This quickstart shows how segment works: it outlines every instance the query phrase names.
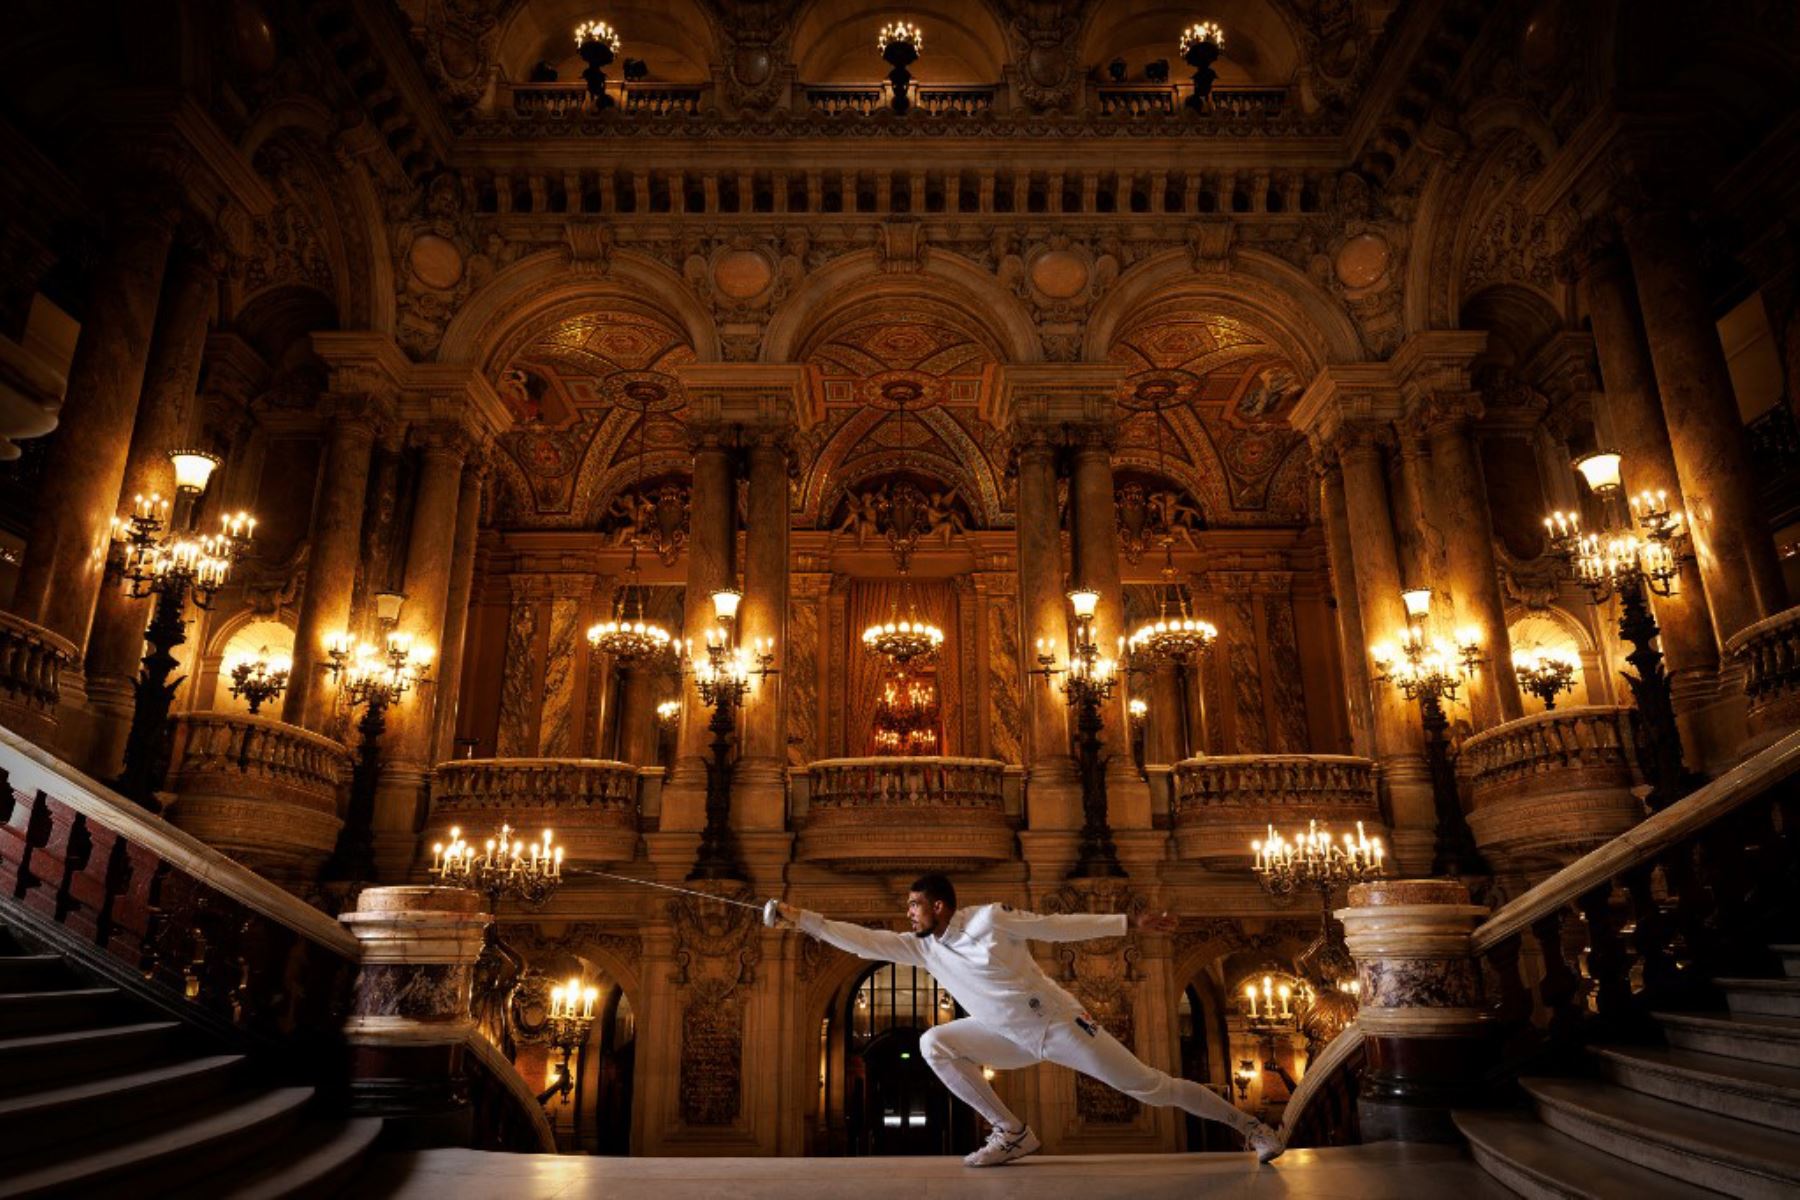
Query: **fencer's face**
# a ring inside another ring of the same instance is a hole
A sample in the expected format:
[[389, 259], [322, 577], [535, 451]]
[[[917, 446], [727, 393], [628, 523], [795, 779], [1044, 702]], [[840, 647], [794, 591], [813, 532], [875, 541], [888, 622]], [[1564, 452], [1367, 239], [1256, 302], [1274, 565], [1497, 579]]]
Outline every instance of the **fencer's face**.
[[923, 938], [936, 932], [946, 913], [946, 907], [941, 900], [930, 900], [922, 893], [914, 891], [909, 893], [907, 911], [911, 929], [915, 936]]

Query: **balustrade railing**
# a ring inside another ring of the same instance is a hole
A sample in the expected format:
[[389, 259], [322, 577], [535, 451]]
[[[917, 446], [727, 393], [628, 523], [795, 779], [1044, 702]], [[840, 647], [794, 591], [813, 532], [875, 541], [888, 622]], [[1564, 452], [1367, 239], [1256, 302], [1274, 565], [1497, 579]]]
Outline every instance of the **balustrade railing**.
[[931, 756], [927, 757], [877, 757], [818, 760], [808, 766], [810, 800], [797, 854], [801, 860], [869, 870], [968, 867], [1003, 861], [1014, 852], [1014, 833], [1005, 805], [1006, 764], [995, 760]]
[[1646, 811], [1634, 791], [1639, 782], [1632, 709], [1613, 706], [1587, 706], [1536, 713], [1474, 734], [1463, 741], [1458, 763], [1470, 801], [1469, 824], [1482, 851], [1497, 868], [1545, 875], [1636, 824]]
[[1794, 607], [1745, 628], [1728, 640], [1724, 649], [1728, 661], [1746, 672], [1745, 688], [1749, 703], [1747, 720], [1753, 750], [1800, 725], [1800, 607]]
[[[504, 84], [498, 107], [521, 117], [569, 117], [597, 112], [584, 81], [558, 81], [543, 83], [522, 83]], [[696, 115], [701, 112], [708, 84], [631, 82], [611, 82], [606, 91], [614, 100], [618, 110], [628, 114], [649, 116]]]
[[56, 707], [60, 698], [60, 671], [76, 659], [76, 647], [56, 633], [6, 612], [0, 612], [0, 722], [14, 727], [31, 739], [44, 739], [54, 728]]
[[621, 862], [634, 858], [639, 834], [639, 769], [630, 763], [593, 759], [519, 759], [457, 759], [438, 764], [432, 782], [431, 813], [422, 842], [427, 849], [433, 841], [449, 842], [448, 828], [455, 825], [477, 845], [504, 821], [526, 831], [550, 827], [573, 859], [586, 862]]
[[1382, 832], [1375, 764], [1366, 758], [1334, 755], [1228, 755], [1189, 759], [1175, 765], [1172, 776], [1171, 819], [1177, 854], [1182, 860], [1223, 867], [1249, 867], [1250, 841], [1263, 838], [1269, 823], [1288, 836], [1314, 818], [1329, 822], [1341, 833], [1361, 820], [1370, 836]]
[[[1095, 104], [1102, 115], [1133, 117], [1171, 115], [1185, 110], [1192, 85], [1180, 84], [1125, 83], [1097, 85], [1095, 92]], [[1204, 110], [1207, 114], [1236, 118], [1281, 115], [1287, 100], [1287, 90], [1283, 88], [1251, 87], [1214, 87]]]

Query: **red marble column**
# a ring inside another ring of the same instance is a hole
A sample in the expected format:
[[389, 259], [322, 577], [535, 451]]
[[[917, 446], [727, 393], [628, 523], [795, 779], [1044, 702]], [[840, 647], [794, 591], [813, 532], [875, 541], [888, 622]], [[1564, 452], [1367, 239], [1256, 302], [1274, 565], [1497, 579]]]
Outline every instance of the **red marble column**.
[[[726, 429], [698, 427], [694, 428], [694, 461], [684, 611], [684, 634], [701, 654], [707, 632], [716, 628], [712, 592], [735, 585], [733, 562], [735, 484]], [[711, 715], [688, 680], [674, 764], [664, 796], [662, 828], [666, 831], [697, 831], [705, 827], [705, 762], [710, 736], [706, 727]]]
[[457, 514], [446, 605], [444, 641], [438, 671], [438, 695], [436, 701], [436, 729], [428, 759], [433, 764], [453, 757], [456, 716], [460, 697], [469, 612], [476, 566], [482, 490], [485, 469], [482, 464], [471, 462], [464, 465], [457, 502]]
[[[1060, 649], [1069, 645], [1069, 627], [1056, 489], [1055, 447], [1045, 431], [1015, 431], [1018, 478], [1018, 541], [1024, 670], [1036, 669], [1035, 648], [1040, 639]], [[1070, 747], [1067, 707], [1058, 691], [1038, 677], [1025, 676], [1028, 781], [1031, 789], [1030, 821], [1034, 830], [1071, 830], [1081, 827], [1080, 791]]]

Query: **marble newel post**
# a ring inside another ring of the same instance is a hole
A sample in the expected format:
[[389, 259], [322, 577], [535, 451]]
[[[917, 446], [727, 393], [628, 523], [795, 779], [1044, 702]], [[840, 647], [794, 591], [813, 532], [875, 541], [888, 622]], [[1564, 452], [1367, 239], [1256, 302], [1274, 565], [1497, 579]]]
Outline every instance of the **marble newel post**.
[[[1041, 429], [1014, 430], [1014, 443], [1018, 474], [1017, 529], [1025, 668], [1038, 665], [1029, 658], [1040, 639], [1060, 648], [1069, 645], [1069, 626], [1056, 486], [1056, 448], [1048, 431]], [[1028, 675], [1025, 690], [1028, 738], [1027, 753], [1028, 784], [1031, 790], [1031, 823], [1034, 829], [1078, 829], [1081, 824], [1080, 789], [1071, 752], [1067, 708], [1059, 691]]]
[[470, 446], [461, 428], [439, 425], [426, 430], [421, 439], [422, 460], [407, 548], [403, 605], [398, 626], [433, 656], [432, 682], [417, 689], [391, 709], [373, 815], [374, 849], [378, 879], [403, 878], [415, 853], [425, 782], [432, 764], [428, 759], [435, 730], [434, 700], [445, 682], [437, 672], [445, 641], [447, 607], [464, 464]]
[[[158, 304], [178, 212], [171, 198], [136, 191], [117, 217], [109, 256], [95, 280], [90, 303], [72, 361], [66, 396], [38, 487], [36, 515], [13, 600], [14, 612], [64, 637], [84, 655], [103, 577], [112, 518], [116, 515]], [[83, 700], [80, 671], [64, 670], [61, 682], [64, 703], [74, 706]]]
[[[119, 497], [126, 502], [136, 494], [174, 496], [174, 471], [167, 454], [180, 446], [199, 380], [207, 333], [217, 301], [217, 276], [207, 256], [189, 248], [174, 254], [164, 286]], [[134, 705], [132, 684], [144, 652], [144, 636], [150, 608], [148, 599], [131, 599], [122, 587], [101, 587], [87, 654], [88, 692], [93, 709], [105, 714], [91, 761], [106, 771], [117, 764]]]
[[[758, 638], [775, 640], [777, 667], [787, 650], [789, 494], [788, 453], [783, 428], [745, 429], [748, 446], [748, 507], [745, 538], [744, 591], [738, 630], [739, 645], [752, 646]], [[757, 680], [741, 714], [740, 756], [733, 772], [733, 824], [751, 830], [782, 830], [785, 826], [786, 721], [782, 674], [772, 674]]]
[[[717, 628], [711, 595], [718, 590], [736, 585], [733, 561], [735, 490], [729, 428], [720, 424], [690, 425], [694, 462], [690, 502], [683, 634], [701, 654], [707, 633]], [[665, 790], [662, 827], [664, 831], [699, 831], [705, 827], [706, 760], [710, 735], [706, 727], [711, 715], [690, 681], [686, 681], [674, 766]]]
[[[1612, 447], [1621, 454], [1623, 482], [1629, 492], [1666, 491], [1672, 509], [1686, 507], [1633, 287], [1631, 271], [1622, 247], [1600, 240], [1579, 266], [1581, 295], [1590, 315], [1595, 351], [1604, 388], [1601, 419]], [[1651, 597], [1684, 746], [1696, 754], [1695, 766], [1721, 752], [1696, 721], [1696, 714], [1715, 699], [1719, 652], [1697, 566], [1691, 562], [1683, 564], [1680, 590], [1673, 597]]]
[[1493, 1050], [1488, 1015], [1481, 998], [1480, 969], [1470, 950], [1470, 933], [1488, 915], [1486, 907], [1470, 903], [1466, 886], [1456, 880], [1386, 880], [1352, 886], [1338, 918], [1343, 922], [1348, 950], [1356, 963], [1361, 993], [1357, 1021], [1366, 1036], [1367, 1067], [1357, 1104], [1363, 1141], [1460, 1141], [1451, 1119], [1452, 1108], [1469, 1103], [1485, 1075]]
[[470, 1008], [474, 965], [479, 957], [490, 915], [482, 911], [483, 896], [465, 889], [403, 886], [367, 888], [359, 894], [356, 910], [339, 917], [363, 946], [345, 1036], [350, 1049], [352, 1112], [387, 1118], [384, 1137], [409, 1148], [469, 1145], [474, 1123], [464, 1073], [465, 1044], [477, 1034]]
[[[1118, 641], [1124, 633], [1124, 598], [1118, 543], [1118, 519], [1112, 463], [1112, 426], [1098, 423], [1076, 428], [1070, 499], [1074, 510], [1072, 584], [1099, 592], [1100, 599], [1092, 632], [1103, 656], [1118, 658], [1120, 672], [1125, 668]], [[1125, 688], [1119, 687], [1104, 711], [1103, 752], [1108, 756], [1107, 795], [1110, 820], [1117, 829], [1143, 829], [1150, 826], [1148, 787], [1137, 775], [1130, 747]]]
[[1740, 413], [1698, 258], [1695, 232], [1673, 208], [1652, 205], [1627, 222], [1624, 231], [1672, 450], [1717, 640], [1721, 646], [1742, 629], [1787, 607], [1787, 597], [1776, 553], [1759, 501]]

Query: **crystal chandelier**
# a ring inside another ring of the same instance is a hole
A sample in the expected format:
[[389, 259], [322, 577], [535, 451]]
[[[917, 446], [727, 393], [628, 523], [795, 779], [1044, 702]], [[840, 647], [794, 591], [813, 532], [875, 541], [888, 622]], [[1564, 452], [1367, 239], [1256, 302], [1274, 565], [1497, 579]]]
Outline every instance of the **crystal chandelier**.
[[1658, 597], [1674, 596], [1679, 590], [1680, 561], [1690, 551], [1682, 513], [1669, 509], [1667, 491], [1644, 491], [1628, 499], [1623, 519], [1614, 520], [1613, 501], [1622, 494], [1621, 455], [1604, 451], [1583, 456], [1574, 463], [1609, 514], [1601, 532], [1583, 532], [1579, 513], [1558, 511], [1543, 519], [1552, 552], [1564, 560], [1573, 576], [1588, 590], [1597, 604], [1640, 582]]
[[530, 905], [540, 905], [562, 883], [563, 846], [552, 845], [553, 833], [546, 828], [542, 840], [526, 845], [509, 824], [503, 823], [496, 837], [487, 840], [483, 851], [464, 838], [459, 827], [450, 828], [450, 844], [433, 844], [434, 861], [429, 873], [438, 877], [445, 886], [460, 887], [483, 892], [496, 902], [501, 895], [511, 895]]
[[925, 755], [937, 752], [939, 713], [936, 690], [928, 681], [901, 674], [888, 681], [876, 703], [873, 720], [873, 739], [877, 755]]
[[[1166, 527], [1158, 531], [1165, 557], [1158, 618], [1142, 625], [1128, 637], [1127, 646], [1131, 656], [1145, 654], [1168, 662], [1183, 662], [1209, 647], [1218, 637], [1217, 628], [1209, 622], [1194, 618], [1189, 611], [1186, 593], [1178, 582], [1172, 555], [1174, 530]], [[1151, 394], [1158, 473], [1163, 480], [1168, 480], [1163, 444], [1161, 410], [1167, 392], [1158, 390]]]
[[[942, 629], [920, 617], [914, 605], [908, 577], [911, 555], [923, 530], [924, 505], [916, 487], [906, 482], [891, 489], [883, 509], [886, 536], [899, 568], [900, 588], [887, 620], [866, 626], [861, 635], [865, 648], [903, 670], [913, 663], [929, 661], [946, 640]], [[906, 464], [909, 428], [906, 403], [917, 395], [917, 387], [891, 385], [886, 393], [896, 404], [899, 415], [901, 465]]]
[[[674, 636], [659, 624], [646, 620], [644, 590], [639, 583], [638, 552], [643, 533], [639, 530], [633, 532], [625, 582], [615, 599], [613, 614], [609, 620], [596, 623], [587, 630], [587, 640], [595, 651], [627, 664], [675, 649]], [[645, 393], [639, 413], [637, 469], [634, 489], [641, 494], [643, 482], [646, 448], [646, 430], [652, 397]]]

